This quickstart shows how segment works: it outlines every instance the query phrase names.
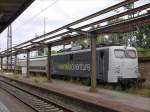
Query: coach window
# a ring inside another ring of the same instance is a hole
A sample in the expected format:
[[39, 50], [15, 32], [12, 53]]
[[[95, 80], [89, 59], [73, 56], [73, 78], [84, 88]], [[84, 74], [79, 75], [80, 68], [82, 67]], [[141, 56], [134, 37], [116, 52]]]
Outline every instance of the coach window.
[[116, 58], [125, 58], [125, 51], [120, 49], [115, 49], [114, 53]]

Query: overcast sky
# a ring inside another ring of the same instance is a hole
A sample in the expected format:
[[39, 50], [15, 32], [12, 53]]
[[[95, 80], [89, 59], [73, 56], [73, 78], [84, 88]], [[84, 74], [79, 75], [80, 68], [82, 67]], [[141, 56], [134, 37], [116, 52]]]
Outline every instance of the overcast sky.
[[[46, 32], [52, 31], [53, 30], [64, 25], [91, 14], [122, 1], [124, 0], [35, 0], [35, 2], [23, 13], [14, 21], [12, 25], [13, 37], [13, 45], [15, 45], [23, 42], [33, 38], [36, 36], [34, 35], [39, 35], [43, 34], [44, 30], [44, 19], [45, 17], [46, 25]], [[5, 30], [0, 36], [0, 48], [5, 49], [6, 49], [6, 42], [7, 30]], [[150, 0], [146, 0], [144, 1], [148, 1]]]

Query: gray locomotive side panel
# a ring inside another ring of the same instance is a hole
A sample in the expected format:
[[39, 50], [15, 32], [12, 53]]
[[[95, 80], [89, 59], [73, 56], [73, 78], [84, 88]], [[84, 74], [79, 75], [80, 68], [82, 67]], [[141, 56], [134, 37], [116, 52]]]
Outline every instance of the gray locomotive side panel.
[[52, 73], [56, 75], [72, 76], [77, 77], [89, 77], [90, 67], [89, 60], [88, 62], [89, 58], [89, 54], [90, 56], [89, 52], [84, 52], [86, 53], [80, 53], [70, 54], [60, 55], [52, 56], [52, 64], [53, 70], [52, 68]]
[[80, 53], [70, 54], [69, 57], [70, 64], [69, 68], [71, 72], [71, 74], [75, 75], [73, 76], [82, 77], [87, 77], [85, 78], [89, 77], [90, 73], [90, 60], [89, 62], [90, 58], [90, 52], [78, 52]]
[[[83, 51], [85, 52], [67, 53], [69, 54], [58, 55], [52, 56], [52, 74], [59, 75], [69, 76], [76, 77], [90, 78], [90, 64], [91, 56], [90, 51]], [[107, 82], [108, 68], [108, 62], [109, 64], [108, 58], [109, 50], [107, 49], [103, 49], [105, 50], [97, 50], [97, 79], [101, 79], [99, 80]], [[104, 56], [99, 56], [102, 55]]]

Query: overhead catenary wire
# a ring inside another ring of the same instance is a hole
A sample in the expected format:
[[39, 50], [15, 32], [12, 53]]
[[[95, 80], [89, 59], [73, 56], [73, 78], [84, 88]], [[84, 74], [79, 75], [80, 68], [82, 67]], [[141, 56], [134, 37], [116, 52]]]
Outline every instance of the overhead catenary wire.
[[[110, 8], [111, 8], [111, 11], [113, 7], [114, 8], [118, 7], [122, 5], [122, 2], [121, 5], [119, 4], [112, 7], [107, 8], [107, 9], [104, 10], [106, 12], [106, 11], [110, 11]], [[33, 39], [29, 41], [25, 42], [24, 41], [24, 45], [28, 43], [31, 44], [29, 42], [37, 39], [38, 38], [34, 39]], [[91, 15], [87, 17], [89, 18], [85, 17], [87, 19], [91, 18], [92, 15], [93, 18], [93, 15], [99, 16], [96, 14], [98, 13], [94, 14]], [[53, 31], [47, 34], [54, 33], [59, 30], [55, 30], [55, 32]], [[63, 26], [62, 28], [58, 28], [61, 29], [65, 27], [68, 27], [68, 25]], [[98, 14], [100, 13], [100, 15], [103, 10], [101, 11], [99, 11]], [[140, 7], [139, 9], [143, 10], [144, 9]], [[14, 47], [19, 47], [21, 44], [17, 46]], [[77, 23], [75, 22], [71, 23], [71, 26], [73, 23]], [[123, 15], [125, 14], [127, 13], [123, 13]], [[80, 22], [82, 21], [77, 20]], [[125, 4], [127, 2], [126, 0]], [[83, 20], [82, 18], [81, 20]], [[123, 1], [123, 3], [124, 3], [124, 2]], [[149, 5], [148, 4], [148, 6], [149, 6]], [[137, 10], [137, 9], [136, 8], [136, 10]], [[117, 16], [118, 18], [118, 15]], [[101, 21], [102, 21], [102, 20], [101, 19]], [[69, 23], [69, 25], [70, 25], [70, 24]], [[58, 35], [57, 34], [57, 36], [58, 36]], [[59, 34], [59, 36], [60, 36], [60, 35]], [[40, 37], [41, 37], [41, 36], [40, 35]], [[56, 36], [55, 35], [55, 37], [56, 37]]]
[[39, 12], [37, 13], [29, 19], [24, 22], [21, 24], [15, 29], [13, 30], [17, 30], [19, 28], [21, 27], [19, 26], [23, 27], [24, 25], [25, 24], [26, 24], [31, 21], [32, 21], [44, 12], [48, 9], [55, 5], [59, 0], [56, 0], [49, 5], [43, 9]]
[[[48, 9], [55, 5], [59, 0], [56, 0], [50, 4], [51, 4], [44, 8], [42, 10], [30, 18], [31, 18], [22, 23], [16, 28], [13, 31], [18, 30], [19, 28], [24, 26], [24, 24], [27, 24], [28, 22], [32, 21]], [[2, 45], [0, 46], [0, 52], [2, 50], [2, 48], [1, 49]], [[0, 44], [1, 44], [1, 43]]]

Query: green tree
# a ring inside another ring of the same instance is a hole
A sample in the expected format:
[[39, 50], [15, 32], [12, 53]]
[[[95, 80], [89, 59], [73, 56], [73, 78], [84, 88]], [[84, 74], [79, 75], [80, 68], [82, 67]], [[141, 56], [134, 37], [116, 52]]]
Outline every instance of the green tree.
[[[125, 11], [126, 10], [130, 10], [134, 8], [134, 3], [131, 3], [124, 6]], [[129, 13], [128, 18], [133, 18], [134, 16], [134, 12], [133, 14], [130, 14]]]
[[103, 34], [99, 35], [98, 35], [96, 40], [96, 44], [104, 44], [109, 42], [109, 41], [106, 35], [101, 35]]
[[[58, 52], [54, 50], [53, 51], [52, 49], [51, 54], [56, 54]], [[48, 54], [48, 53], [47, 52], [47, 54]]]
[[[134, 32], [129, 32], [127, 33], [113, 33], [109, 35], [108, 41], [114, 43], [118, 43], [128, 45], [130, 45], [131, 47], [134, 36]], [[120, 22], [125, 20], [125, 18], [118, 18], [108, 21], [108, 24], [112, 24]], [[130, 10], [134, 8], [134, 3], [132, 3], [124, 6], [124, 10]], [[128, 19], [134, 17], [134, 14], [129, 14], [128, 17]], [[120, 9], [116, 9], [115, 11], [116, 13], [120, 13]]]
[[78, 47], [87, 48], [89, 45], [89, 39], [87, 38], [85, 39], [78, 39], [77, 41], [73, 42], [72, 42], [71, 46], [74, 47]]
[[38, 56], [43, 56], [44, 54], [44, 48], [42, 48], [38, 50]]
[[[127, 38], [124, 33], [111, 33], [113, 34], [109, 34], [108, 41], [111, 43], [115, 43], [126, 44]], [[120, 22], [124, 20], [123, 18], [119, 18], [115, 19], [108, 21], [108, 24], [114, 24]], [[118, 13], [118, 12], [116, 9], [117, 13]]]
[[[48, 48], [40, 48], [42, 49], [38, 50], [38, 56], [43, 56], [48, 55]], [[55, 50], [51, 50], [51, 54], [53, 54], [57, 53]]]
[[136, 32], [136, 41], [137, 47], [145, 48], [146, 49], [150, 48], [150, 25], [147, 25], [139, 27], [137, 31]]

